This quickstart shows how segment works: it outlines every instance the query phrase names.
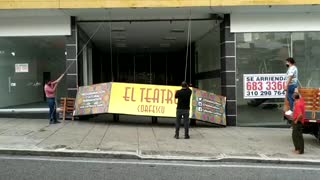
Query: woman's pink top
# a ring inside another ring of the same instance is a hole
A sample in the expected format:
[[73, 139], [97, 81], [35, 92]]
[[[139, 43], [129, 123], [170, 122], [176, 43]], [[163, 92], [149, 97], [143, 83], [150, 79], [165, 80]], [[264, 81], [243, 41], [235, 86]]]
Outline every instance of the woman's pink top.
[[46, 84], [44, 88], [45, 93], [47, 98], [55, 98], [55, 93], [54, 86], [56, 85], [52, 85], [50, 86]]

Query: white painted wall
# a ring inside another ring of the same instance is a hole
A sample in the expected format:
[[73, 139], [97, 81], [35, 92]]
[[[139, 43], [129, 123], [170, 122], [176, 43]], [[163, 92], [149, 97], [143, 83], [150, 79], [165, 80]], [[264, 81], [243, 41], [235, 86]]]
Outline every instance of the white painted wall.
[[44, 36], [71, 35], [71, 20], [69, 16], [36, 16], [32, 17], [4, 17], [0, 18], [0, 22], [1, 26], [0, 31], [0, 37], [6, 37], [27, 36]]
[[231, 32], [237, 33], [242, 32], [295, 32], [316, 31], [320, 31], [320, 13], [231, 13]]

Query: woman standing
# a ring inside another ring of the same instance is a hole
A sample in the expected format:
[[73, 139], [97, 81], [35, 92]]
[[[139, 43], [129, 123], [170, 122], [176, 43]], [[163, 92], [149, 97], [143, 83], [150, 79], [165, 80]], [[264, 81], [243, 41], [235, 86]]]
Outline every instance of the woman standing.
[[48, 104], [50, 110], [49, 111], [49, 116], [50, 122], [48, 123], [52, 124], [61, 123], [57, 120], [56, 115], [56, 111], [55, 96], [58, 85], [62, 78], [63, 78], [64, 74], [62, 74], [57, 80], [53, 81], [49, 81], [45, 83], [44, 89], [46, 96]]
[[286, 75], [287, 73], [287, 81], [285, 89], [286, 92], [287, 90], [287, 98], [289, 102], [290, 108], [289, 110], [284, 113], [289, 116], [290, 116], [293, 114], [294, 100], [293, 93], [294, 95], [295, 90], [298, 86], [298, 70], [295, 64], [295, 60], [292, 58], [287, 58], [286, 61], [286, 65], [288, 68]]

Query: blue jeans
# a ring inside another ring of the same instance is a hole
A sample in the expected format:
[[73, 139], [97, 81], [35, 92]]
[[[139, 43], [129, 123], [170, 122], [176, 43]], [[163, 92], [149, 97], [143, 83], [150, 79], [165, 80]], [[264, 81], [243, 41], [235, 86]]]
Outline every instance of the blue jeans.
[[49, 108], [49, 116], [50, 122], [54, 122], [57, 121], [56, 114], [56, 109], [55, 98], [47, 98], [47, 100]]
[[294, 99], [293, 95], [295, 90], [297, 87], [297, 85], [295, 84], [291, 84], [293, 85], [289, 85], [287, 89], [287, 98], [289, 102], [290, 106], [290, 110], [293, 111], [294, 107]]

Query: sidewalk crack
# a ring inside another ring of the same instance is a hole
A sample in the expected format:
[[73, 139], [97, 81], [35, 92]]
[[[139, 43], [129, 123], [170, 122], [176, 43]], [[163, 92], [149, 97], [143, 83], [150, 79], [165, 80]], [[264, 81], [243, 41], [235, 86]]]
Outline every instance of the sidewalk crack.
[[206, 139], [204, 135], [200, 132], [201, 131], [196, 128], [194, 128], [192, 129], [199, 133], [202, 138], [203, 141], [209, 144], [214, 148], [214, 149], [219, 150], [221, 149], [217, 148], [217, 146], [211, 143], [211, 145], [210, 142], [210, 141]]
[[105, 132], [98, 145], [97, 149], [101, 149], [101, 145], [109, 129], [111, 125], [108, 124], [108, 125]]
[[151, 126], [154, 137], [156, 141], [157, 148], [160, 150], [160, 145], [159, 147], [157, 136], [156, 138], [155, 132], [153, 126]]
[[140, 156], [140, 150], [141, 152], [140, 147], [140, 138], [139, 131], [139, 127], [136, 127], [137, 133], [138, 147], [138, 153]]
[[77, 147], [78, 149], [84, 141], [89, 135], [96, 125], [92, 126], [92, 127], [81, 141]]
[[[62, 127], [61, 125], [61, 127], [57, 129], [52, 133], [48, 136], [38, 143], [35, 145], [38, 146], [39, 145], [46, 140], [55, 134], [64, 127], [68, 124], [70, 123], [64, 123]], [[51, 126], [49, 125], [47, 126], [45, 127], [47, 127]]]

